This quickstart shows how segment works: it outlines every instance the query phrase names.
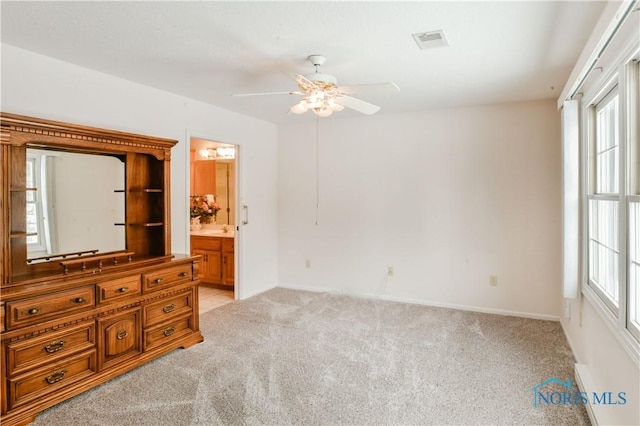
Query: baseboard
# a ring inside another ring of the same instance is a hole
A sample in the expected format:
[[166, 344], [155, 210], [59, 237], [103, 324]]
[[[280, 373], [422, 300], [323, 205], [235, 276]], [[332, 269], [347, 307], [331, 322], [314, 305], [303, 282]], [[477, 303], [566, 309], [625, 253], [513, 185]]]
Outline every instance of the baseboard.
[[[419, 299], [399, 297], [393, 296], [368, 293], [347, 293], [350, 295], [358, 297], [371, 298], [376, 298], [382, 300], [413, 304], [436, 307], [483, 313], [543, 320], [554, 321], [560, 321], [560, 317], [551, 315], [533, 313], [498, 309], [446, 303], [436, 302]], [[280, 284], [276, 287], [297, 290], [320, 292], [326, 292], [342, 294], [347, 294], [339, 290], [316, 287], [310, 287], [285, 284]]]
[[379, 299], [407, 303], [429, 306], [475, 312], [500, 315], [552, 321], [558, 321], [560, 320], [559, 316], [532, 313], [528, 312], [515, 311], [499, 309], [456, 304], [445, 303], [421, 300], [421, 299], [406, 298], [382, 295]]
[[[581, 392], [590, 395], [596, 391], [588, 366], [585, 364], [581, 364], [575, 363], [575, 375], [576, 383]], [[587, 398], [588, 402], [585, 407], [592, 425], [596, 426], [598, 425], [597, 416], [598, 406], [593, 404], [592, 403], [591, 399]]]
[[576, 361], [576, 363], [581, 363], [581, 359], [580, 358], [573, 342], [570, 336], [570, 333], [568, 332], [566, 322], [570, 321], [570, 319], [565, 320], [564, 322], [561, 318], [560, 323], [560, 324], [571, 351]]
[[264, 287], [258, 290], [253, 290], [255, 291], [244, 293], [243, 291], [242, 293], [238, 295], [238, 300], [244, 300], [257, 295], [265, 292], [274, 288], [279, 287], [276, 285], [272, 285], [274, 286]]
[[315, 287], [311, 287], [295, 285], [285, 284], [278, 284], [277, 287], [286, 289], [306, 291], [317, 292], [324, 292], [336, 294], [342, 294], [343, 292], [339, 290], [329, 288]]

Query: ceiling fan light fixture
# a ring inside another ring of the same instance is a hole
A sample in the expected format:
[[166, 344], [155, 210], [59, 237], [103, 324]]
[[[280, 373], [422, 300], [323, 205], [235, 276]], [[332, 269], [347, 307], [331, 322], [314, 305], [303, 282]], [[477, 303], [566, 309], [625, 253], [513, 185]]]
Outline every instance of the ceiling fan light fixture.
[[332, 115], [333, 112], [334, 111], [329, 108], [323, 108], [316, 108], [312, 109], [313, 112], [320, 117], [327, 117], [331, 115]]
[[293, 105], [290, 109], [291, 112], [295, 114], [302, 114], [306, 112], [307, 111], [306, 102], [303, 98], [298, 104]]
[[335, 112], [339, 112], [343, 110], [344, 108], [344, 106], [339, 104], [334, 101], [334, 98], [330, 98], [327, 103], [328, 107], [333, 111]]

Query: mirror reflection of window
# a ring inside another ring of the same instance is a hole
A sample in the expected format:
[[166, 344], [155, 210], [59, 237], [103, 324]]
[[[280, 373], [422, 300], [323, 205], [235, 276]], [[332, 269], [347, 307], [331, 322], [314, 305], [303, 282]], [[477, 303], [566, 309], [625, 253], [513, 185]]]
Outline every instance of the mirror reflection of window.
[[28, 252], [32, 255], [43, 255], [50, 254], [49, 236], [47, 219], [43, 208], [44, 204], [43, 200], [46, 200], [46, 165], [45, 156], [38, 154], [31, 154], [27, 156], [26, 173], [26, 185], [28, 189], [26, 195], [27, 246]]

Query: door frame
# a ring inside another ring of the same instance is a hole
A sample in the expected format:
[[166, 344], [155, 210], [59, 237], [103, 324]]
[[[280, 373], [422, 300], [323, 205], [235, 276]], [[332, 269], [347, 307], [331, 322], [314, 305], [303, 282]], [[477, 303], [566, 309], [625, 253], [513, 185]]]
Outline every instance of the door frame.
[[[243, 182], [241, 178], [242, 162], [242, 144], [236, 141], [230, 141], [224, 136], [214, 135], [210, 132], [186, 129], [186, 141], [188, 145], [185, 155], [185, 191], [186, 195], [183, 207], [186, 211], [190, 208], [191, 160], [190, 162], [191, 139], [198, 139], [225, 144], [233, 145], [236, 151], [235, 157], [234, 180], [235, 178], [234, 216], [234, 300], [242, 300], [243, 291], [241, 270], [243, 247], [240, 236], [241, 229], [240, 224], [242, 206], [240, 202], [243, 198]], [[184, 231], [186, 235], [186, 245], [188, 253], [191, 253], [190, 230], [190, 222], [188, 217], [186, 222]]]

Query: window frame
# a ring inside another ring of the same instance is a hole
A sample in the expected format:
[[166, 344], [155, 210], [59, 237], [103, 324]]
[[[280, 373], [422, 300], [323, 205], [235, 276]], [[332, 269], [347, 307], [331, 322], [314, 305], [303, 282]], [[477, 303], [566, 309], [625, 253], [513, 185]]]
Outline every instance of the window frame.
[[[633, 260], [631, 257], [632, 253], [631, 244], [633, 237], [631, 230], [635, 228], [640, 232], [640, 222], [632, 225], [630, 212], [632, 203], [638, 203], [637, 209], [640, 209], [640, 47], [635, 54], [624, 66], [625, 76], [624, 84], [626, 93], [625, 106], [627, 113], [627, 118], [625, 131], [627, 140], [626, 157], [627, 179], [625, 183], [626, 187], [625, 202], [624, 206], [627, 226], [629, 227], [626, 257], [626, 278], [628, 285], [627, 291], [630, 296], [640, 299], [640, 276], [635, 288], [632, 287], [632, 279], [631, 275], [632, 263], [640, 263], [640, 253], [636, 253], [637, 259]], [[633, 298], [627, 297], [625, 305], [625, 327], [640, 343], [640, 312], [636, 312], [637, 317], [634, 324], [632, 316], [634, 309], [632, 308]], [[640, 308], [640, 300], [635, 300], [636, 307]], [[640, 243], [636, 241], [638, 250], [640, 250]], [[636, 238], [640, 241], [640, 235], [636, 234]]]
[[[631, 268], [630, 247], [632, 225], [629, 214], [632, 202], [640, 202], [640, 158], [638, 154], [640, 150], [639, 136], [640, 132], [640, 46], [635, 44], [628, 54], [619, 57], [618, 65], [612, 69], [608, 75], [601, 76], [583, 96], [580, 111], [582, 119], [581, 155], [582, 173], [581, 231], [582, 249], [581, 259], [582, 265], [581, 294], [589, 300], [607, 325], [630, 353], [637, 357], [640, 353], [640, 318], [632, 319], [632, 296], [640, 297], [640, 283], [636, 283], [636, 288], [632, 289], [630, 272]], [[595, 283], [591, 282], [590, 249], [591, 242], [590, 221], [590, 204], [593, 199], [608, 200], [616, 200], [618, 204], [618, 302], [616, 307]], [[618, 167], [618, 192], [613, 194], [597, 193], [596, 143], [595, 138], [597, 134], [596, 122], [597, 118], [596, 112], [598, 105], [618, 95], [619, 162]]]
[[[36, 218], [36, 230], [35, 235], [30, 235], [27, 241], [28, 252], [36, 254], [46, 253], [47, 249], [44, 221], [43, 198], [42, 200], [44, 187], [43, 183], [42, 168], [44, 156], [31, 154], [27, 156], [27, 163], [31, 162], [33, 188], [28, 188], [27, 192], [33, 196], [33, 200], [26, 199], [26, 203], [34, 205]], [[28, 242], [30, 237], [34, 237], [38, 240], [35, 242]]]
[[[619, 82], [619, 70], [614, 73], [605, 83], [599, 86], [599, 90], [585, 103], [584, 113], [588, 128], [586, 134], [587, 144], [587, 166], [586, 204], [583, 218], [586, 224], [586, 229], [582, 236], [586, 241], [584, 261], [587, 265], [585, 277], [585, 284], [599, 299], [614, 317], [619, 318], [620, 299], [623, 295], [620, 283], [624, 282], [623, 265], [624, 254], [623, 249], [625, 241], [623, 225], [620, 219], [620, 212], [622, 204], [621, 195], [624, 190], [624, 182], [621, 178], [623, 149], [621, 145], [624, 138], [623, 125], [619, 122], [624, 113], [623, 108], [621, 108], [623, 95], [621, 86]], [[612, 300], [599, 285], [591, 280], [591, 204], [594, 201], [617, 201], [618, 215], [618, 266], [618, 296], [616, 301]], [[597, 145], [599, 132], [597, 125], [598, 121], [598, 112], [615, 97], [619, 98], [617, 102], [618, 108], [617, 114], [618, 120], [618, 148], [619, 152], [618, 163], [618, 192], [598, 192], [598, 167], [597, 163], [598, 149]]]

